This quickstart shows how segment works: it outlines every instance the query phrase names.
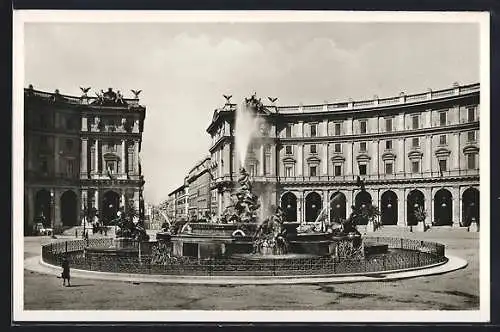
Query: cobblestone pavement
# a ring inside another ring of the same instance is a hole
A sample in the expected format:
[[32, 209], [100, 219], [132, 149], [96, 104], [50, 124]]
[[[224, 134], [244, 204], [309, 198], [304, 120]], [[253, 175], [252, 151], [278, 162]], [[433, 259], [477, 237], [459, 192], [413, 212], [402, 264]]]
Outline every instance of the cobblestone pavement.
[[[444, 243], [447, 251], [468, 261], [468, 266], [464, 269], [441, 275], [394, 281], [344, 284], [292, 285], [247, 285], [243, 286], [171, 285], [155, 283], [138, 283], [81, 279], [75, 278], [72, 282], [72, 287], [62, 287], [62, 280], [54, 276], [24, 270], [24, 300], [25, 310], [45, 310], [49, 309], [66, 310], [87, 310], [100, 309], [123, 310], [181, 310], [185, 309], [210, 310], [387, 310], [477, 310], [479, 306], [479, 234], [460, 231], [436, 231], [421, 233], [382, 233], [374, 234], [382, 236], [387, 235], [429, 240]], [[40, 244], [54, 241], [46, 237], [26, 237], [25, 242], [25, 258], [40, 255]]]

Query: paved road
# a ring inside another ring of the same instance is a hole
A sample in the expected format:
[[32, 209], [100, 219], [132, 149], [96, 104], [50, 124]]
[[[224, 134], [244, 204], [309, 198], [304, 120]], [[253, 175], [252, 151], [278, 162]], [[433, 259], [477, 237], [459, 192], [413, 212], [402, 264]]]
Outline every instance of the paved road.
[[[132, 310], [150, 309], [163, 310], [187, 309], [210, 310], [263, 310], [267, 309], [288, 310], [419, 310], [463, 310], [479, 308], [479, 247], [478, 234], [455, 231], [420, 233], [403, 233], [404, 237], [432, 240], [446, 244], [449, 251], [455, 255], [466, 259], [470, 264], [464, 269], [442, 275], [395, 281], [347, 284], [289, 285], [201, 286], [170, 285], [155, 283], [138, 283], [81, 279], [75, 278], [72, 282], [72, 287], [61, 287], [62, 281], [55, 276], [25, 271], [24, 276], [25, 287], [24, 302], [26, 310], [60, 309], [82, 310], [99, 309]], [[40, 254], [40, 244], [52, 240], [48, 238], [28, 237], [25, 241], [25, 258]]]

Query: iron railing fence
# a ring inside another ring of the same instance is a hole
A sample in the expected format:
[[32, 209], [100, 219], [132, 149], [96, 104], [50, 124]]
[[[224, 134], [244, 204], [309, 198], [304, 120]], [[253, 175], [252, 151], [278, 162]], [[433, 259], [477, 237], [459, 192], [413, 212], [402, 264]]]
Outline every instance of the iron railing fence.
[[388, 244], [391, 251], [387, 254], [371, 255], [361, 259], [336, 259], [329, 257], [305, 258], [290, 258], [250, 260], [231, 258], [222, 258], [200, 259], [188, 257], [171, 257], [162, 264], [151, 263], [151, 255], [131, 256], [85, 255], [84, 251], [85, 247], [100, 248], [111, 247], [112, 239], [106, 238], [83, 240], [75, 240], [44, 245], [42, 249], [42, 255], [43, 261], [49, 264], [60, 266], [64, 256], [68, 257], [72, 268], [85, 270], [105, 272], [169, 275], [212, 276], [283, 276], [292, 275], [296, 276], [371, 273], [417, 268], [445, 262], [444, 245], [427, 241], [385, 237], [366, 237], [366, 241]]

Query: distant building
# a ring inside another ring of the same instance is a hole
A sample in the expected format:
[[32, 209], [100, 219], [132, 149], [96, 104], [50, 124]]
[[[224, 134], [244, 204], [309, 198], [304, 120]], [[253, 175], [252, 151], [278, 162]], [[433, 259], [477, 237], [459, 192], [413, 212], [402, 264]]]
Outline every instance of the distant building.
[[102, 222], [106, 223], [115, 218], [119, 207], [133, 207], [143, 215], [144, 211], [142, 196], [144, 181], [141, 169], [140, 154], [146, 108], [139, 104], [138, 93], [131, 99], [126, 99], [117, 91], [110, 89], [96, 97], [87, 97], [87, 88], [81, 97], [63, 95], [57, 90], [53, 93], [38, 91], [31, 86], [24, 90], [25, 131], [24, 158], [25, 184], [24, 182], [25, 226], [28, 233], [35, 221], [45, 220], [46, 226], [59, 227], [67, 227], [81, 224], [84, 215], [98, 214]]
[[[387, 225], [412, 226], [416, 224], [415, 211], [421, 206], [428, 212], [427, 223], [436, 226], [468, 226], [474, 218], [479, 223], [479, 106], [480, 84], [461, 86], [455, 84], [451, 88], [414, 94], [402, 93], [398, 96], [360, 101], [349, 101], [330, 104], [288, 106], [258, 105], [259, 134], [250, 142], [245, 167], [252, 176], [253, 186], [263, 206], [273, 204], [283, 207], [288, 221], [313, 222], [324, 207], [332, 218], [332, 210], [345, 217], [349, 215], [351, 205], [361, 205], [371, 202], [380, 208], [382, 224]], [[231, 202], [230, 195], [238, 176], [239, 162], [235, 149], [235, 104], [226, 103], [225, 107], [215, 110], [212, 121], [207, 130], [213, 140], [210, 148], [213, 179], [211, 183], [212, 211], [220, 215]], [[338, 190], [341, 194], [341, 202], [334, 205], [329, 201]], [[357, 176], [365, 181], [366, 191], [362, 193], [356, 183]]]
[[186, 181], [189, 191], [188, 207], [189, 215], [189, 219], [205, 219], [209, 215], [211, 202], [210, 189], [210, 178], [211, 176], [209, 166], [210, 168], [210, 157], [206, 157], [206, 158], [197, 163], [189, 172]]
[[188, 216], [189, 216], [188, 212], [189, 204], [188, 197], [189, 199], [188, 191], [189, 193], [189, 187], [184, 184], [179, 187], [170, 193], [169, 194], [169, 208], [171, 205], [171, 209], [173, 209], [173, 220], [188, 220]]

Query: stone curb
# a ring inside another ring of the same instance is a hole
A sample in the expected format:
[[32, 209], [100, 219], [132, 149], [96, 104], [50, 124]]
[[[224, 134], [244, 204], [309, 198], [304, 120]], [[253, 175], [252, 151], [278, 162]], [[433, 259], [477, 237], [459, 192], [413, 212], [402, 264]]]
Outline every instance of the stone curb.
[[[458, 257], [449, 255], [446, 263], [423, 268], [417, 270], [393, 272], [389, 271], [372, 275], [317, 276], [315, 277], [308, 276], [284, 277], [261, 277], [257, 278], [249, 277], [217, 276], [212, 277], [202, 276], [180, 276], [158, 275], [133, 274], [91, 271], [71, 269], [72, 278], [77, 278], [113, 281], [154, 283], [175, 284], [225, 285], [261, 285], [284, 284], [306, 284], [329, 283], [346, 283], [363, 282], [386, 281], [413, 278], [421, 276], [437, 275], [465, 268], [468, 264], [466, 260]], [[25, 259], [24, 264], [25, 270], [46, 274], [57, 275], [61, 274], [61, 268], [46, 263], [42, 261], [41, 256], [37, 256]]]

